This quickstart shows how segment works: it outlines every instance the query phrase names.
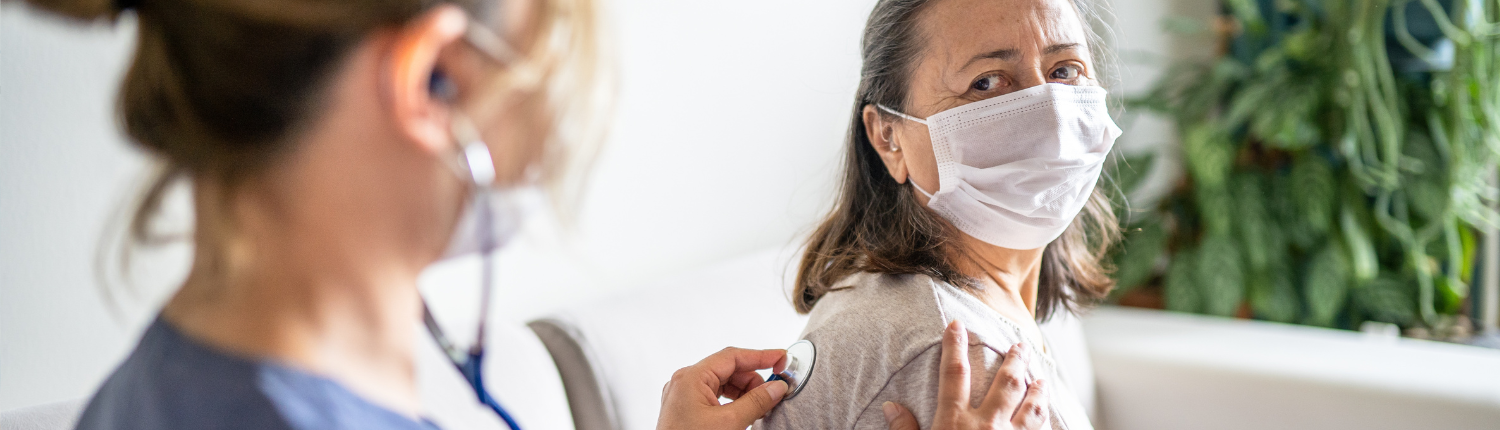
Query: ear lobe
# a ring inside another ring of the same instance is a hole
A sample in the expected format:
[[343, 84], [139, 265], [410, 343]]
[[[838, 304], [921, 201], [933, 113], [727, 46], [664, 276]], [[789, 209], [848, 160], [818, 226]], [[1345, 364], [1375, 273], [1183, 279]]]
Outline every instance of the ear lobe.
[[862, 111], [862, 118], [864, 123], [867, 139], [872, 147], [880, 156], [891, 177], [899, 184], [904, 184], [907, 179], [907, 170], [905, 165], [904, 152], [901, 151], [900, 144], [896, 142], [894, 124], [883, 119], [875, 104], [866, 104]]
[[380, 83], [381, 91], [386, 94], [387, 111], [399, 131], [411, 142], [425, 152], [440, 153], [451, 150], [452, 138], [449, 128], [450, 111], [457, 93], [456, 81], [438, 65], [445, 52], [459, 44], [468, 22], [467, 16], [457, 6], [446, 5], [433, 8], [395, 31], [384, 66], [387, 71]]

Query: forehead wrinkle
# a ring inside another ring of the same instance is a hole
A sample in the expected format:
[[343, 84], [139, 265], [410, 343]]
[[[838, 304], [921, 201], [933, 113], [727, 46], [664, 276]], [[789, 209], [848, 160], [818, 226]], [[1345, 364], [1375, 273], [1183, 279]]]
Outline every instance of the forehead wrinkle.
[[1066, 50], [1073, 49], [1081, 47], [1081, 44], [1077, 43], [1062, 43], [1049, 46], [1044, 52], [1045, 55], [1049, 55], [1057, 53]]
[[[992, 64], [1005, 69], [1034, 66], [1040, 68], [1046, 57], [1073, 48], [1086, 47], [1081, 18], [1071, 0], [941, 0], [928, 3], [918, 14], [917, 35], [923, 48], [911, 78], [926, 82], [910, 82], [908, 87], [915, 91], [908, 94], [907, 101], [915, 111], [927, 105], [943, 107], [947, 100], [963, 94], [955, 80], [967, 80], [967, 73], [978, 64]], [[1080, 58], [1088, 63], [1088, 53], [1085, 48]], [[1004, 61], [1006, 65], [1001, 67], [993, 61]], [[918, 93], [927, 93], [930, 97], [921, 97]]]
[[[976, 63], [989, 59], [1012, 63], [1028, 60], [1038, 64], [1041, 59], [1029, 57], [1051, 55], [1069, 48], [1082, 46], [1079, 17], [1072, 2], [1065, 0], [1052, 0], [1030, 1], [1022, 0], [1013, 3], [1014, 8], [998, 13], [993, 9], [976, 13], [960, 14], [961, 8], [951, 8], [939, 14], [953, 25], [978, 27], [990, 30], [972, 33], [986, 36], [1001, 45], [999, 49], [995, 49], [975, 54], [955, 70], [966, 71]], [[962, 44], [938, 40], [936, 46], [953, 47]], [[985, 23], [975, 22], [987, 17], [991, 17]], [[940, 31], [933, 31], [941, 35], [950, 35]], [[959, 58], [949, 58], [950, 64]], [[927, 25], [929, 31], [936, 30]]]

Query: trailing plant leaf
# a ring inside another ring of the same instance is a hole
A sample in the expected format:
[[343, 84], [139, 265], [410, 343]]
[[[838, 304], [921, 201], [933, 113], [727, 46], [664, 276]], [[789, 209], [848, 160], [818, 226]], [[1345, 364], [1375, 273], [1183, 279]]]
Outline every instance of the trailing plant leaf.
[[1224, 185], [1234, 160], [1234, 146], [1227, 138], [1223, 130], [1211, 125], [1202, 125], [1186, 130], [1183, 140], [1184, 155], [1188, 161], [1189, 170], [1197, 184], [1204, 187], [1218, 188]]
[[1305, 155], [1294, 161], [1289, 179], [1291, 183], [1289, 188], [1296, 205], [1297, 212], [1302, 216], [1302, 221], [1314, 231], [1320, 234], [1328, 231], [1334, 214], [1337, 201], [1334, 193], [1336, 185], [1332, 169], [1325, 161], [1313, 155]]
[[1249, 303], [1255, 315], [1268, 320], [1289, 323], [1295, 322], [1300, 311], [1300, 302], [1290, 270], [1284, 267], [1278, 267], [1272, 270], [1268, 270], [1252, 277], [1248, 286], [1249, 290]]
[[1245, 280], [1239, 248], [1229, 235], [1210, 235], [1203, 242], [1195, 258], [1196, 274], [1195, 278], [1200, 286], [1203, 312], [1214, 315], [1232, 316], [1243, 302], [1245, 295]]
[[1201, 221], [1210, 235], [1232, 235], [1236, 205], [1232, 196], [1222, 187], [1212, 187], [1204, 185], [1195, 188], [1195, 197]]
[[1443, 220], [1448, 214], [1448, 196], [1449, 184], [1445, 175], [1448, 171], [1442, 158], [1430, 140], [1424, 135], [1413, 133], [1408, 137], [1405, 152], [1408, 157], [1406, 164], [1406, 179], [1408, 202], [1413, 211], [1425, 220]]
[[1272, 244], [1279, 244], [1279, 234], [1272, 224], [1272, 220], [1268, 212], [1268, 205], [1265, 198], [1267, 194], [1260, 176], [1252, 173], [1243, 173], [1234, 177], [1236, 211], [1239, 243], [1243, 245], [1243, 254], [1251, 270], [1260, 271], [1267, 269], [1271, 259], [1270, 253], [1280, 248]]
[[1345, 255], [1337, 241], [1331, 241], [1310, 259], [1304, 282], [1304, 294], [1308, 309], [1306, 324], [1332, 327], [1335, 318], [1344, 307], [1349, 286], [1349, 272]]
[[1269, 146], [1287, 150], [1295, 150], [1305, 148], [1316, 144], [1320, 137], [1320, 131], [1315, 122], [1315, 114], [1320, 102], [1320, 93], [1313, 87], [1317, 84], [1298, 83], [1282, 86], [1278, 94], [1278, 109], [1261, 109], [1261, 114], [1256, 116], [1251, 124], [1252, 133], [1262, 138]]
[[1355, 298], [1362, 312], [1371, 320], [1396, 324], [1403, 326], [1410, 326], [1417, 321], [1417, 311], [1415, 303], [1415, 292], [1411, 287], [1415, 283], [1388, 277], [1380, 277], [1362, 286], [1356, 291]]
[[1178, 252], [1170, 265], [1165, 277], [1164, 292], [1165, 309], [1182, 312], [1199, 312], [1202, 308], [1202, 297], [1196, 279], [1196, 272], [1193, 260], [1194, 254], [1187, 252]]
[[[1275, 215], [1276, 223], [1281, 228], [1282, 238], [1299, 250], [1311, 250], [1323, 240], [1323, 234], [1309, 225], [1305, 218], [1299, 210], [1293, 190], [1294, 184], [1288, 175], [1276, 175], [1271, 178], [1272, 191], [1269, 195], [1270, 199], [1268, 203], [1270, 211]], [[1278, 248], [1271, 252], [1285, 252], [1285, 250]]]
[[1461, 283], [1454, 282], [1451, 278], [1445, 277], [1437, 277], [1435, 281], [1438, 287], [1438, 302], [1436, 307], [1437, 312], [1444, 314], [1452, 314], [1457, 313], [1464, 299], [1467, 295], [1467, 286]]
[[1354, 282], [1361, 283], [1374, 279], [1379, 270], [1379, 264], [1374, 247], [1365, 227], [1359, 222], [1351, 209], [1347, 208], [1340, 213], [1340, 229], [1343, 234], [1344, 242], [1347, 248]]

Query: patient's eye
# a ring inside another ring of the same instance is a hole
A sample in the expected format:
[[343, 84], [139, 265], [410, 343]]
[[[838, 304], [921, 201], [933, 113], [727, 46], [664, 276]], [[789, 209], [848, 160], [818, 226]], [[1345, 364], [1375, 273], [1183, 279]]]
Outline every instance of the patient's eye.
[[1072, 64], [1065, 64], [1053, 70], [1050, 75], [1049, 79], [1061, 81], [1071, 81], [1076, 79], [1083, 73], [1079, 66]]
[[971, 85], [971, 89], [982, 92], [991, 91], [999, 87], [1003, 84], [1003, 79], [1000, 75], [992, 74], [990, 75], [982, 76]]

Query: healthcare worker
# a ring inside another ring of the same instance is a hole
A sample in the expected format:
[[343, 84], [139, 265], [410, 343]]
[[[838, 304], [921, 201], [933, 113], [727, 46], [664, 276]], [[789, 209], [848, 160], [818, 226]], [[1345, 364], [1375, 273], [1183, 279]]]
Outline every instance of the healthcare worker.
[[[112, 20], [128, 10], [136, 13], [138, 39], [117, 103], [127, 136], [159, 161], [161, 176], [146, 190], [130, 225], [130, 241], [154, 241], [152, 226], [163, 192], [180, 179], [192, 184], [194, 257], [190, 273], [131, 352], [91, 399], [78, 424], [78, 429], [431, 429], [417, 396], [413, 355], [425, 309], [417, 288], [418, 273], [439, 259], [502, 248], [526, 211], [517, 209], [527, 190], [558, 183], [569, 147], [559, 131], [574, 126], [575, 102], [591, 91], [594, 26], [591, 0], [28, 0], [34, 6], [83, 21]], [[660, 429], [742, 429], [766, 413], [788, 391], [785, 382], [760, 383], [753, 370], [785, 366], [785, 352], [727, 349], [677, 372], [664, 390]], [[1015, 411], [969, 407], [965, 354], [948, 354], [937, 429], [991, 428]], [[915, 429], [915, 420], [897, 406], [886, 414], [892, 428]], [[465, 369], [481, 398], [505, 417], [504, 409], [483, 394], [481, 378]], [[944, 350], [960, 351], [963, 331], [951, 327]], [[720, 406], [720, 395], [738, 400]]]

